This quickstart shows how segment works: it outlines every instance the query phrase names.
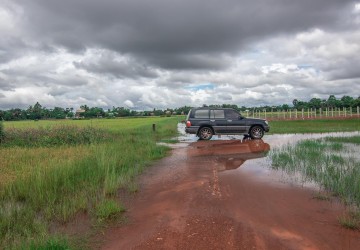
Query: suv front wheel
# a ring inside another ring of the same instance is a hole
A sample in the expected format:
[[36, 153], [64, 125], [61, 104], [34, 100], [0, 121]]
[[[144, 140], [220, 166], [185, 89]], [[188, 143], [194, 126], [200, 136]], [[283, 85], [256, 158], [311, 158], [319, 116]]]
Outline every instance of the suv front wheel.
[[199, 131], [198, 136], [199, 134], [200, 139], [205, 140], [210, 140], [212, 138], [213, 134], [213, 132], [211, 128], [209, 127], [202, 127]]
[[260, 126], [255, 126], [251, 128], [250, 131], [250, 137], [253, 139], [261, 139], [263, 137], [264, 133], [264, 129]]

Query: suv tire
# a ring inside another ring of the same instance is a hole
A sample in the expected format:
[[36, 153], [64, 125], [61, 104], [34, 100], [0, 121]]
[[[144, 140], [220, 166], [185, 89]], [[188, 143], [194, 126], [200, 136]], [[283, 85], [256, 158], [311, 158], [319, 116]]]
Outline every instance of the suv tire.
[[264, 133], [264, 129], [260, 126], [253, 126], [250, 130], [250, 137], [253, 139], [261, 139], [263, 137]]
[[201, 140], [210, 140], [212, 138], [213, 134], [214, 134], [212, 129], [209, 127], [203, 127], [199, 130], [198, 134]]

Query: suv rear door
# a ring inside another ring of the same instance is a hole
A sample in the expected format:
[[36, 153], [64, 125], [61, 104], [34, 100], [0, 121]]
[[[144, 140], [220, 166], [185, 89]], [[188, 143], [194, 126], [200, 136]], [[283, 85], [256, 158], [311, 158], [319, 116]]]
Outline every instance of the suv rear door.
[[224, 109], [211, 109], [210, 112], [210, 121], [215, 132], [216, 133], [227, 133], [228, 128], [227, 127], [227, 122]]

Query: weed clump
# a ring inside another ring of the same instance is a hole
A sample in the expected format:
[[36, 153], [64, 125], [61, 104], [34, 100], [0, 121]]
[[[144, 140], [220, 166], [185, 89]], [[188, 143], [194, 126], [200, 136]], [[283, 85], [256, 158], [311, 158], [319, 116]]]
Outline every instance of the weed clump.
[[344, 227], [352, 230], [356, 230], [360, 229], [360, 212], [358, 211], [351, 211], [346, 214], [343, 215], [338, 218], [340, 224]]
[[101, 222], [102, 221], [109, 220], [117, 217], [120, 213], [125, 211], [125, 209], [114, 200], [110, 199], [105, 199], [96, 206], [95, 210], [97, 219]]

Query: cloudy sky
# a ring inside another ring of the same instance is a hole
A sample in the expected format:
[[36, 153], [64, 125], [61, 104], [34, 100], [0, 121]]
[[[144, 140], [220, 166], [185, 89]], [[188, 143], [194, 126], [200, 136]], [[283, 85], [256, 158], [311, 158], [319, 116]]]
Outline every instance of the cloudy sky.
[[219, 104], [226, 103], [249, 106], [291, 104], [293, 99], [308, 100], [313, 97], [326, 98], [332, 93], [338, 97], [345, 95], [356, 97], [360, 95], [360, 1], [342, 0], [146, 0], [0, 0], [0, 109], [19, 107], [24, 108], [38, 101], [48, 108], [56, 106], [77, 108], [83, 104], [102, 107], [122, 106], [140, 110], [156, 108], [178, 107], [184, 105], [198, 106], [204, 104]]

